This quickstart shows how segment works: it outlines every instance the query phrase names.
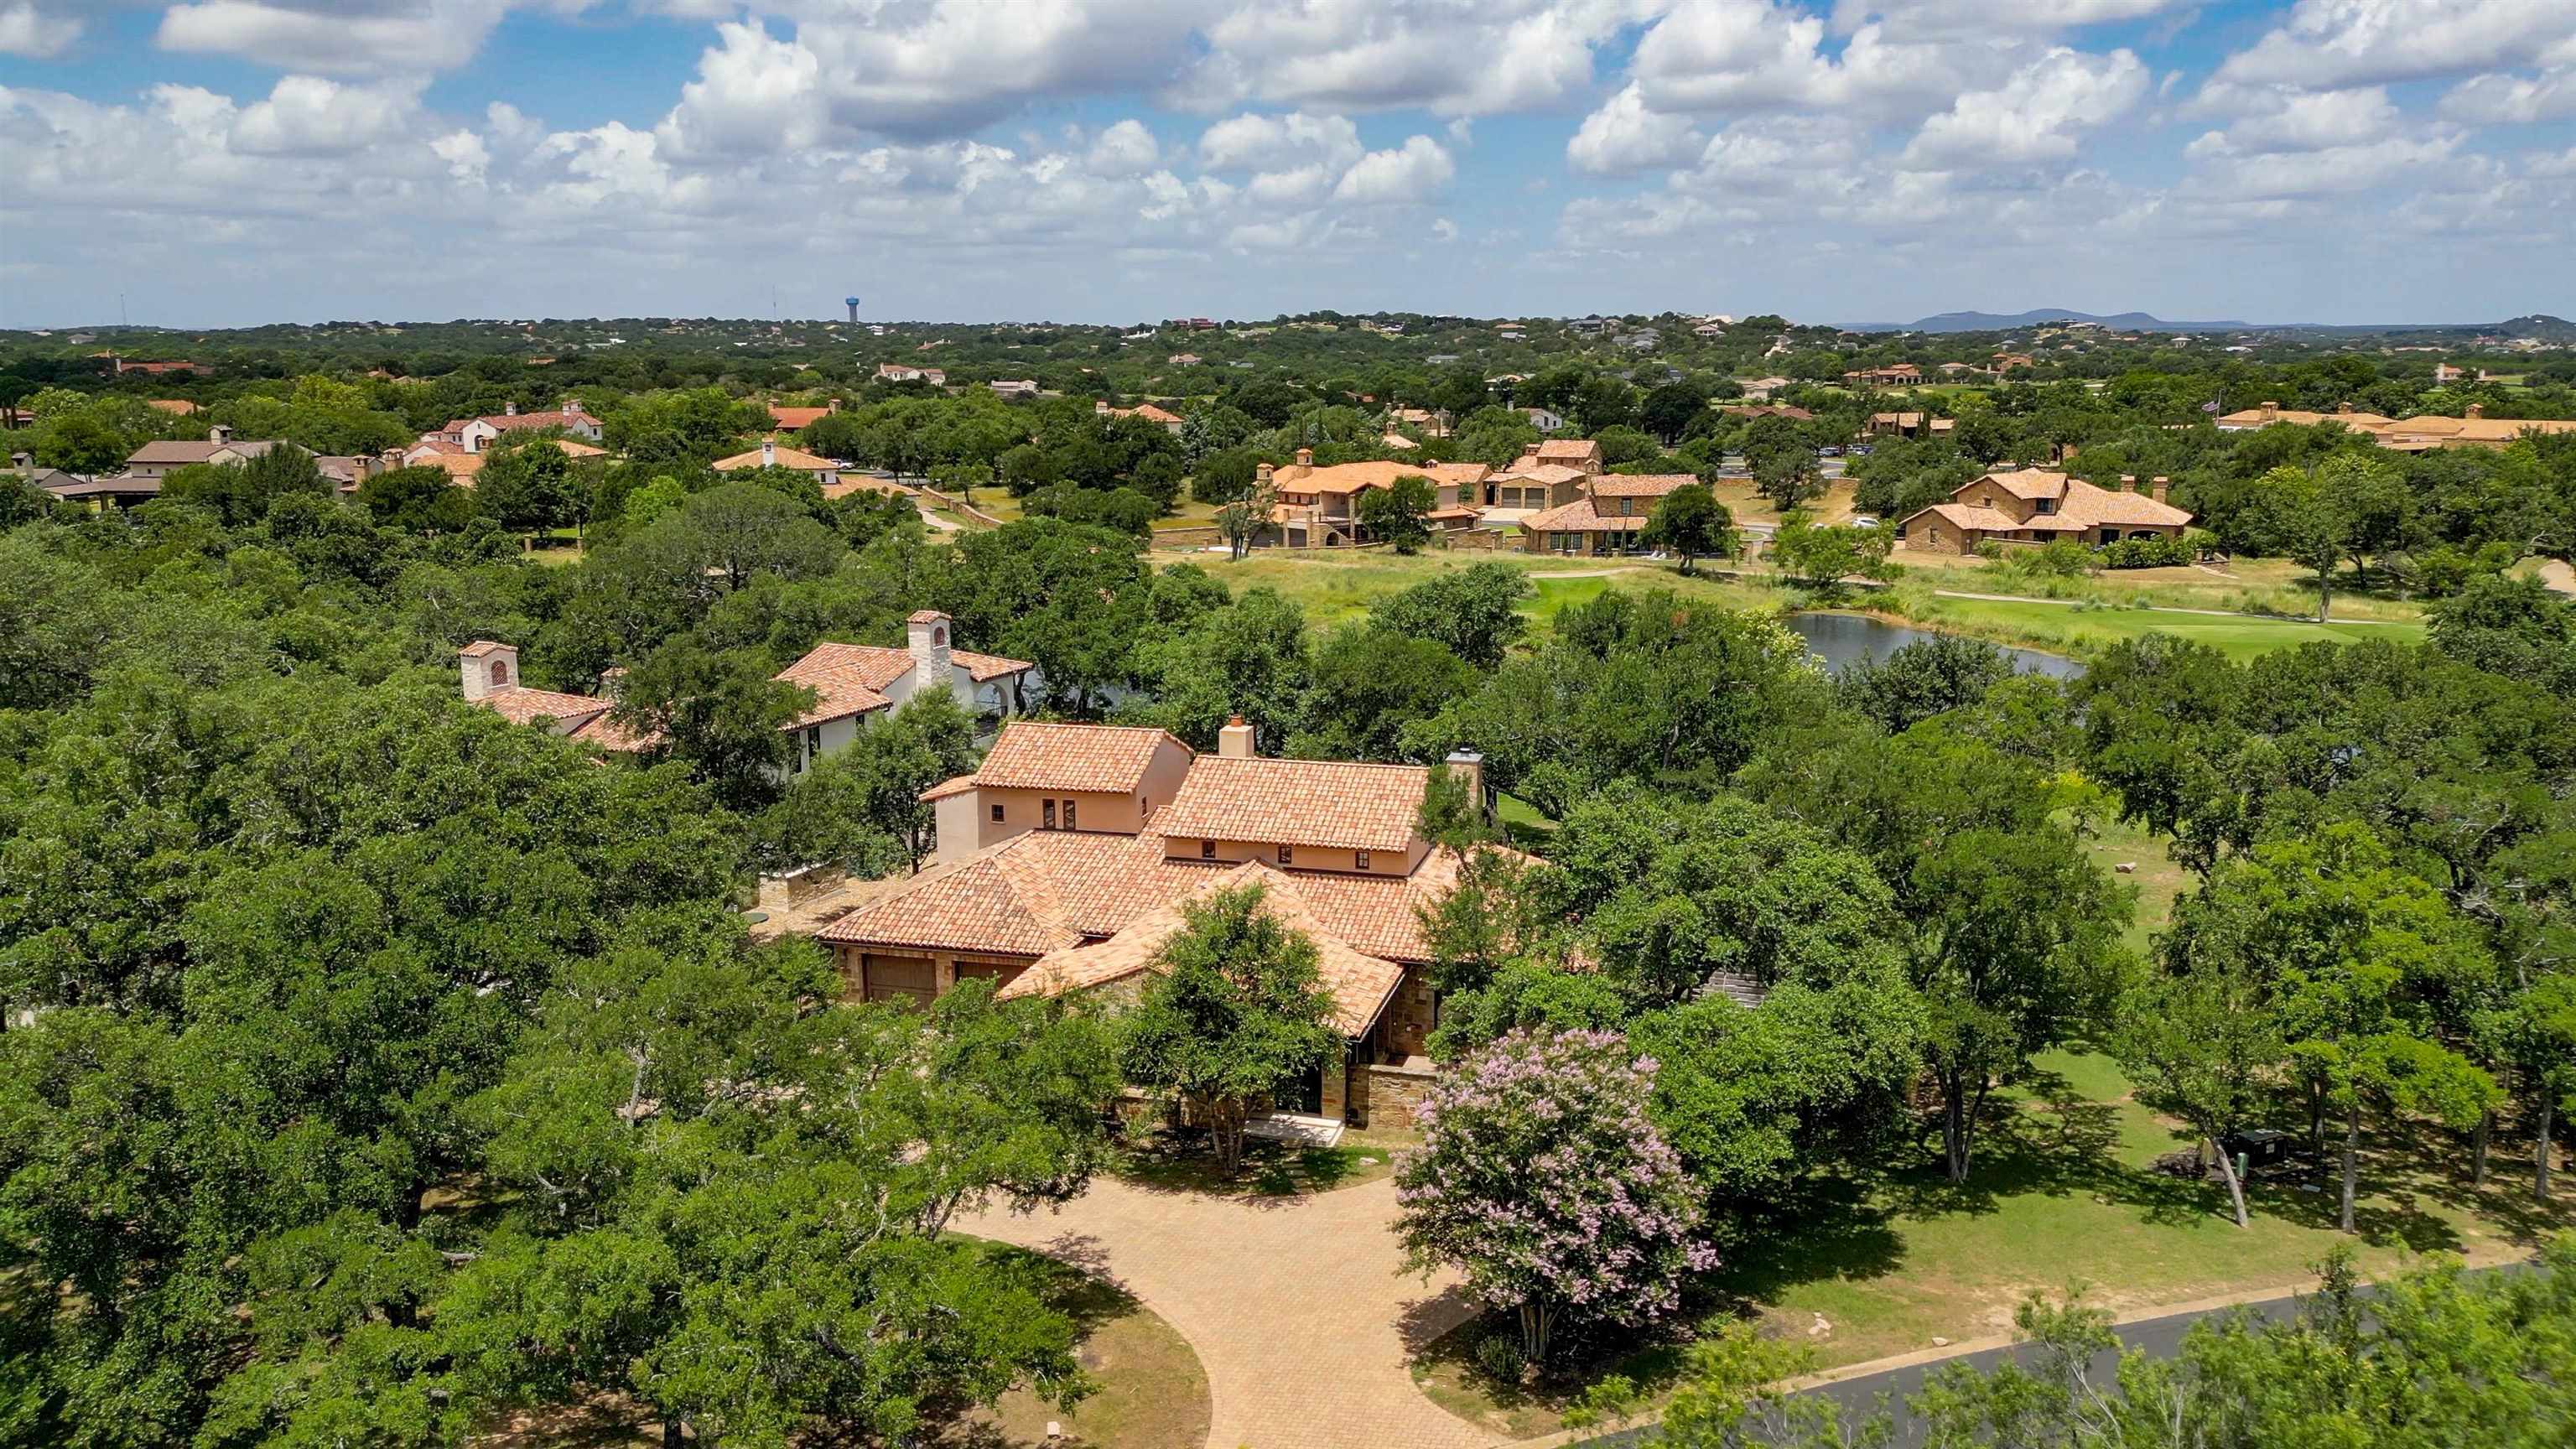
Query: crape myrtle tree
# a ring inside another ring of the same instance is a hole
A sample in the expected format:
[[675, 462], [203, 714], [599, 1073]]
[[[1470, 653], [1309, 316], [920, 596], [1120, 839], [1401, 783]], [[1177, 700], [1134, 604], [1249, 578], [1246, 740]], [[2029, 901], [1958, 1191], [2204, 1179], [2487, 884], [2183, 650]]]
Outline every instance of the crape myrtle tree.
[[1699, 1192], [1646, 1114], [1656, 1063], [1633, 1055], [1618, 1033], [1599, 1031], [1513, 1031], [1437, 1078], [1416, 1117], [1425, 1141], [1398, 1160], [1399, 1235], [1417, 1268], [1456, 1267], [1477, 1300], [1516, 1316], [1526, 1362], [1544, 1366], [1561, 1324], [1601, 1322], [1637, 1327], [1676, 1312], [1685, 1276], [1715, 1266], [1716, 1254], [1700, 1236]]
[[1335, 1058], [1342, 1046], [1331, 995], [1322, 983], [1315, 944], [1265, 907], [1265, 889], [1252, 885], [1215, 892], [1183, 907], [1184, 927], [1162, 946], [1155, 977], [1122, 1023], [1120, 1065], [1129, 1083], [1165, 1095], [1206, 1128], [1211, 1151], [1224, 1171], [1233, 1172], [1241, 1162], [1245, 1124], [1257, 1104], [1300, 1076], [1318, 1071]]

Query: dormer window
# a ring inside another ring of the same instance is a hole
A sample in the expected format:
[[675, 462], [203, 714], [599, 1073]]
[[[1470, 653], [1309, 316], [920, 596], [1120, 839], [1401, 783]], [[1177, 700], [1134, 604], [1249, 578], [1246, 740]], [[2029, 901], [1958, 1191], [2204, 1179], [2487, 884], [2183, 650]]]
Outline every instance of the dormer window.
[[2036, 512], [2043, 515], [2054, 513], [2055, 500], [2042, 497], [2036, 500], [2034, 504]]

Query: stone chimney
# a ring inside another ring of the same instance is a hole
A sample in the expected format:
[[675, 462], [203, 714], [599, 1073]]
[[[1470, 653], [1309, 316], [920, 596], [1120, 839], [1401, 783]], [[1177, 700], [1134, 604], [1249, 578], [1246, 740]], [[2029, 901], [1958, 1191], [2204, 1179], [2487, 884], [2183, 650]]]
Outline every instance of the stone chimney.
[[2349, 415], [2354, 412], [2353, 406], [2348, 400], [2338, 403], [2336, 410], [2338, 416]]
[[517, 416], [518, 410], [515, 401], [505, 402], [504, 416]]
[[2157, 502], [2166, 502], [2169, 490], [2169, 477], [2160, 475], [2150, 479], [2150, 496]]
[[2118, 491], [2127, 492], [2138, 492], [2136, 476], [2125, 473], [2119, 476]]
[[2465, 410], [2465, 417], [2472, 419], [2482, 419], [2484, 415], [2483, 405], [2474, 403], [2467, 406]]
[[2279, 404], [2275, 401], [2266, 400], [2260, 406], [2260, 414], [2261, 420], [2268, 423], [2277, 419], [2279, 411]]
[[23, 449], [10, 453], [10, 465], [15, 468], [25, 469], [33, 466], [33, 454]]
[[1298, 448], [1295, 453], [1296, 465], [1302, 467], [1312, 467], [1314, 462], [1314, 454], [1312, 448]]
[[466, 701], [476, 701], [519, 685], [518, 652], [517, 647], [489, 640], [477, 640], [463, 647], [460, 652], [460, 677], [462, 696]]
[[569, 416], [580, 417], [585, 415], [583, 406], [578, 399], [565, 399], [558, 410]]
[[763, 467], [776, 466], [777, 462], [776, 444], [774, 439], [764, 439], [760, 449], [761, 463]]
[[628, 669], [623, 666], [614, 666], [603, 671], [600, 678], [601, 694], [613, 701], [621, 700], [628, 675]]
[[1248, 759], [1257, 756], [1255, 729], [1244, 721], [1240, 715], [1234, 715], [1218, 733], [1218, 753], [1221, 758]]
[[842, 400], [836, 396], [827, 398], [824, 410], [828, 413], [837, 413]]
[[1487, 818], [1487, 805], [1482, 774], [1483, 755], [1478, 751], [1460, 750], [1447, 755], [1444, 762], [1451, 776], [1464, 782], [1474, 817], [1481, 821]]
[[953, 675], [952, 643], [953, 623], [949, 615], [933, 610], [921, 610], [910, 615], [907, 621], [907, 645], [914, 662], [915, 694], [950, 688]]
[[1256, 484], [1260, 486], [1267, 486], [1272, 483], [1275, 470], [1271, 464], [1264, 462], [1256, 466]]
[[208, 440], [211, 444], [222, 445], [231, 443], [235, 431], [230, 425], [215, 425], [209, 429]]

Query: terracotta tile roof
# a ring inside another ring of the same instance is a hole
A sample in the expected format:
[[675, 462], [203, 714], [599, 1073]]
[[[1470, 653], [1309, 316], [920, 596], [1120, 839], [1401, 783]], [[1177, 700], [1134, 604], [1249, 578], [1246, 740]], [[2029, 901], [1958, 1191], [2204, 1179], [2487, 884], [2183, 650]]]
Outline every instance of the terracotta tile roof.
[[484, 465], [486, 459], [483, 455], [460, 452], [441, 452], [421, 459], [415, 466], [430, 466], [442, 469], [458, 482], [469, 486]]
[[612, 702], [592, 697], [521, 687], [510, 687], [490, 692], [476, 701], [517, 724], [530, 724], [541, 718], [551, 718], [561, 722], [583, 722], [609, 709]]
[[1693, 474], [1644, 475], [1601, 475], [1592, 482], [1591, 491], [1595, 497], [1662, 497], [1682, 486], [1699, 482]]
[[1403, 979], [1402, 966], [1359, 950], [1337, 935], [1301, 893], [1306, 882], [1258, 861], [1215, 872], [1184, 894], [1145, 912], [1104, 941], [1052, 950], [997, 993], [1002, 998], [1055, 994], [1097, 986], [1158, 969], [1168, 942], [1187, 927], [1186, 907], [1221, 891], [1257, 885], [1263, 889], [1261, 914], [1306, 937], [1315, 946], [1321, 983], [1333, 999], [1336, 1024], [1347, 1037], [1362, 1036], [1372, 1026]]
[[1337, 849], [1392, 851], [1407, 849], [1415, 837], [1428, 772], [1424, 767], [1340, 762], [1202, 756], [1194, 761], [1180, 789], [1155, 819], [1155, 828], [1168, 836], [1241, 842], [1280, 842]]
[[1130, 794], [1139, 788], [1156, 751], [1167, 741], [1185, 751], [1188, 747], [1164, 730], [1148, 728], [1015, 721], [1005, 726], [976, 775], [980, 784], [1004, 788], [1062, 789]]
[[1567, 461], [1596, 464], [1600, 461], [1601, 451], [1598, 441], [1585, 439], [1546, 439], [1537, 444], [1531, 455], [1543, 461]]
[[1642, 529], [1649, 520], [1646, 514], [1604, 515], [1597, 510], [1593, 499], [1586, 497], [1565, 505], [1533, 514], [1521, 520], [1520, 527], [1526, 532], [1621, 532]]
[[836, 462], [789, 447], [777, 446], [770, 460], [765, 460], [761, 449], [757, 448], [716, 461], [709, 466], [716, 471], [733, 471], [764, 466], [764, 461], [773, 461], [776, 466], [804, 471], [837, 471], [840, 466]]
[[818, 702], [789, 726], [795, 728], [887, 707], [891, 702], [882, 690], [912, 670], [915, 663], [907, 651], [827, 642], [819, 645], [772, 678], [814, 689]]
[[1318, 493], [1356, 493], [1369, 489], [1391, 487], [1396, 478], [1419, 475], [1437, 483], [1481, 483], [1492, 472], [1485, 464], [1419, 463], [1396, 461], [1371, 461], [1319, 467], [1292, 465], [1274, 471], [1274, 483], [1281, 490]]
[[659, 731], [638, 733], [620, 724], [609, 713], [603, 713], [571, 732], [570, 737], [614, 752], [637, 753], [651, 749], [663, 743], [664, 737]]
[[[1152, 829], [1139, 836], [1042, 830], [1023, 833], [957, 862], [933, 868], [818, 931], [816, 938], [829, 943], [1040, 956], [1080, 942], [1110, 938], [1145, 913], [1188, 895], [1239, 866], [1166, 856], [1165, 836]], [[1421, 928], [1421, 911], [1443, 899], [1457, 884], [1458, 856], [1444, 847], [1431, 850], [1410, 876], [1282, 871], [1321, 928], [1362, 953], [1390, 961], [1422, 963], [1433, 955]]]
[[2053, 500], [2065, 497], [2071, 480], [2068, 475], [2048, 470], [2026, 469], [2015, 471], [1990, 473], [1971, 483], [1989, 483], [2018, 498], [2026, 500], [2048, 499]]
[[924, 792], [918, 797], [921, 802], [928, 803], [966, 793], [977, 788], [978, 780], [974, 774], [969, 773], [953, 777]]
[[775, 426], [786, 431], [798, 430], [830, 414], [834, 410], [827, 407], [793, 407], [774, 404], [769, 405], [767, 410]]
[[1502, 482], [1517, 480], [1541, 483], [1552, 487], [1567, 482], [1577, 481], [1590, 476], [1585, 470], [1560, 464], [1532, 462], [1525, 457], [1510, 468], [1493, 476], [1493, 481]]
[[[1903, 521], [1907, 524], [1927, 513], [1937, 515], [1960, 529], [1994, 532], [2006, 532], [2029, 526], [1998, 510], [1951, 502], [1931, 505]], [[2035, 518], [2033, 524], [2043, 521]]]

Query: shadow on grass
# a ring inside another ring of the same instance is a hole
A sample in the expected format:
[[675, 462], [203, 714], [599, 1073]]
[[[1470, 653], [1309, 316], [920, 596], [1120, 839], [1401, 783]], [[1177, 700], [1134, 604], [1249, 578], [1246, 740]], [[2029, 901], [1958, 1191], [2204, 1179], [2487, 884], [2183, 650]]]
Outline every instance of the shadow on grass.
[[[1437, 1388], [1432, 1396], [1455, 1414], [1468, 1407], [1479, 1420], [1496, 1414], [1508, 1419], [1534, 1414], [1557, 1420], [1592, 1385], [1613, 1374], [1627, 1377], [1645, 1399], [1659, 1398], [1677, 1386], [1688, 1359], [1687, 1316], [1676, 1316], [1665, 1330], [1644, 1333], [1601, 1324], [1588, 1335], [1577, 1329], [1559, 1335], [1545, 1372], [1530, 1378], [1498, 1379], [1477, 1361], [1477, 1347], [1496, 1334], [1518, 1343], [1517, 1318], [1508, 1312], [1486, 1312], [1428, 1338], [1417, 1336], [1414, 1311], [1405, 1318], [1406, 1342], [1417, 1374]], [[1416, 1311], [1441, 1301], [1412, 1305]]]

